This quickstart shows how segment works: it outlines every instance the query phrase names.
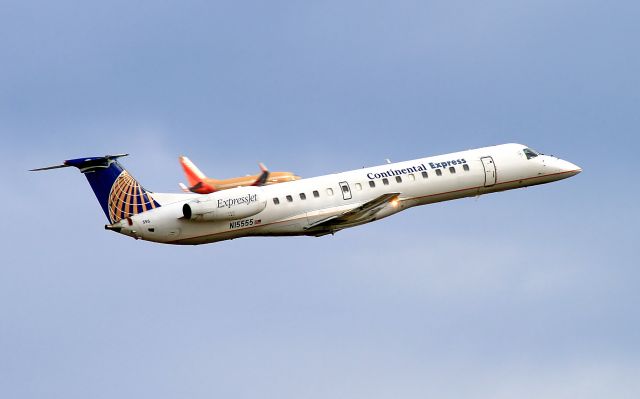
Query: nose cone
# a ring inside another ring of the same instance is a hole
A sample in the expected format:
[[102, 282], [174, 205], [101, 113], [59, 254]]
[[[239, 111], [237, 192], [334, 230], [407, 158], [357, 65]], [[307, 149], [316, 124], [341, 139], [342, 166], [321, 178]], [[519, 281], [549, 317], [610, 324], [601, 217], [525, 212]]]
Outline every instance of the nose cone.
[[561, 172], [566, 174], [569, 176], [573, 176], [578, 174], [582, 172], [582, 168], [570, 162], [563, 160], [558, 160], [558, 161], [557, 165]]

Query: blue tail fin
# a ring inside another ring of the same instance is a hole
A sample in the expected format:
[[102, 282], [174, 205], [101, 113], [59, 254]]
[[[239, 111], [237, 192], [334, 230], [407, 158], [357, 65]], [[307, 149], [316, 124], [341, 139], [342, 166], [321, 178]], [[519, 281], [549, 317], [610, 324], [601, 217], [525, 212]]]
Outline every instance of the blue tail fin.
[[86, 176], [104, 212], [111, 223], [115, 223], [130, 216], [152, 209], [160, 207], [159, 203], [155, 201], [151, 193], [144, 189], [119, 163], [116, 159], [128, 154], [110, 156], [82, 158], [66, 160], [63, 165], [38, 169], [42, 170], [51, 168], [72, 166], [77, 168]]

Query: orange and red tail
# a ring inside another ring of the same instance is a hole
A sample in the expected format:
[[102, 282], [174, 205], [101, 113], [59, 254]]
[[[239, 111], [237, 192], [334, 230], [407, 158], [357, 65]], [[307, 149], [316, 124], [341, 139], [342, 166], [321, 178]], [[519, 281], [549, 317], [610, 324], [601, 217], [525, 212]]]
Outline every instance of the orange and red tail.
[[189, 191], [197, 193], [206, 194], [216, 191], [216, 187], [208, 183], [207, 180], [212, 180], [207, 178], [204, 174], [190, 159], [185, 156], [180, 156], [179, 160], [187, 178], [189, 185]]
[[180, 156], [179, 159], [181, 165], [184, 171], [190, 186], [193, 186], [203, 181], [206, 177], [197, 167], [190, 159], [185, 156]]

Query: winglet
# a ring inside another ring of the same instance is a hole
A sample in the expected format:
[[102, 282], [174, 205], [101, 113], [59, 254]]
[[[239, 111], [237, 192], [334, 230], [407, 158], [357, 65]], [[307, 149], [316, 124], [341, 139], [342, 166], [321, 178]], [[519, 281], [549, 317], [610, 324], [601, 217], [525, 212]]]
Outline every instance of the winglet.
[[259, 166], [262, 172], [258, 178], [252, 185], [253, 186], [261, 186], [265, 185], [269, 177], [270, 172], [269, 171], [264, 164], [260, 163], [259, 162]]

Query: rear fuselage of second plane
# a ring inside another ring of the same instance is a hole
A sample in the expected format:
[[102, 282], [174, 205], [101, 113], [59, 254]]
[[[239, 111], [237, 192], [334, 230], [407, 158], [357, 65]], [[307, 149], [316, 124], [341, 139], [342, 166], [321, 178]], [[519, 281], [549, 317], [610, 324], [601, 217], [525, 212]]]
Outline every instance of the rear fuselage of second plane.
[[[162, 202], [162, 207], [134, 215], [108, 227], [132, 237], [156, 242], [176, 244], [201, 244], [247, 236], [325, 235], [346, 228], [380, 219], [414, 206], [495, 192], [561, 180], [579, 173], [581, 169], [572, 163], [550, 156], [539, 154], [520, 144], [506, 144], [360, 169], [273, 185], [229, 190], [207, 195], [154, 193], [155, 198]], [[205, 202], [216, 209], [208, 215], [223, 215], [198, 218], [189, 214], [185, 215], [185, 208], [195, 209]], [[249, 203], [262, 209], [250, 216], [234, 218], [235, 207], [247, 207]], [[368, 209], [368, 205], [378, 198], [389, 198], [388, 202], [384, 202]], [[346, 213], [354, 218], [345, 218]]]

